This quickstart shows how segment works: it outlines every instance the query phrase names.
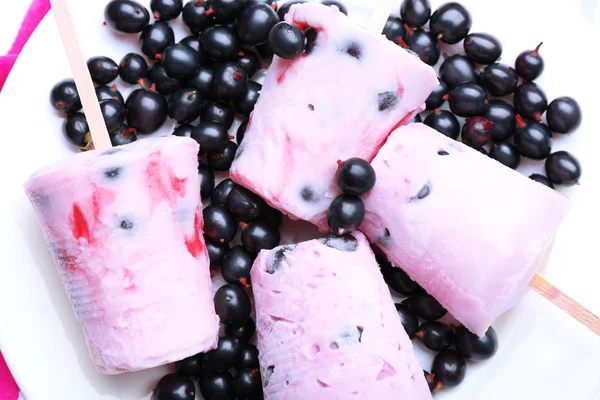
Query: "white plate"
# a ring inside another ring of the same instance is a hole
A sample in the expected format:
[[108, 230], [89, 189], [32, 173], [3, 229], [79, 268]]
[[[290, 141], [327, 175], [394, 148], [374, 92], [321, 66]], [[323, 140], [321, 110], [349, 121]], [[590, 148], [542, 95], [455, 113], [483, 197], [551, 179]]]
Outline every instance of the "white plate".
[[[4, 261], [0, 270], [0, 345], [19, 385], [29, 400], [147, 399], [156, 380], [167, 371], [168, 367], [117, 376], [106, 376], [96, 372], [89, 358], [79, 326], [75, 319], [43, 239], [34, 213], [23, 193], [22, 184], [32, 171], [72, 153], [61, 135], [62, 119], [49, 107], [48, 94], [55, 81], [71, 76], [53, 18], [50, 14], [42, 22], [20, 56], [0, 98], [0, 129], [4, 141], [0, 147], [0, 157], [3, 188], [0, 198], [0, 232]], [[600, 44], [595, 40], [593, 31], [581, 16], [577, 2], [538, 0], [463, 0], [474, 16], [473, 31], [487, 31], [497, 35], [504, 44], [503, 62], [512, 63], [519, 52], [544, 41], [542, 51], [547, 67], [540, 82], [551, 98], [569, 94], [580, 101], [585, 121], [576, 134], [555, 140], [554, 149], [568, 149], [579, 157], [585, 170], [581, 186], [560, 190], [574, 201], [575, 208], [559, 234], [546, 274], [557, 285], [596, 312], [600, 314], [600, 298], [597, 287], [600, 280], [600, 262], [597, 255], [600, 197], [599, 117], [600, 97], [598, 74]], [[600, 357], [600, 339], [582, 327], [534, 293], [529, 293], [522, 304], [494, 323], [500, 338], [500, 351], [491, 361], [478, 365], [469, 364], [467, 376], [461, 387], [439, 393], [438, 399], [600, 399], [598, 364]], [[71, 1], [86, 56], [107, 55], [118, 61], [127, 51], [139, 52], [136, 36], [119, 37], [102, 25], [104, 0]], [[374, 0], [350, 0], [352, 17], [365, 22]], [[418, 348], [419, 357], [426, 368], [430, 367], [431, 354]], [[532, 163], [523, 169], [542, 171], [542, 163]], [[183, 28], [178, 23], [177, 38], [183, 37]], [[161, 134], [169, 133], [173, 126], [165, 126]], [[490, 223], [494, 222], [494, 210], [490, 208]], [[442, 1], [432, 1], [436, 7]]]

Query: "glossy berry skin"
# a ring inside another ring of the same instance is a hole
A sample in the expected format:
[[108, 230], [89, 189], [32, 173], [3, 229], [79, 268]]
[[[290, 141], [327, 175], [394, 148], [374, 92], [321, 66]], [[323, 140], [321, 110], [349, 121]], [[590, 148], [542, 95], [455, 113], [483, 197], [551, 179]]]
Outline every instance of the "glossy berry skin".
[[211, 204], [203, 209], [204, 225], [204, 233], [217, 243], [224, 243], [231, 242], [237, 233], [237, 222], [233, 214], [225, 207], [219, 205]]
[[475, 361], [484, 361], [493, 357], [497, 351], [498, 347], [498, 340], [497, 335], [493, 327], [488, 328], [484, 336], [480, 337], [472, 333], [462, 325], [456, 330], [456, 347], [461, 356], [468, 360]]
[[440, 68], [440, 78], [448, 87], [451, 90], [461, 85], [468, 83], [478, 83], [479, 77], [477, 70], [474, 64], [470, 59], [463, 55], [455, 55], [446, 59]]
[[151, 133], [160, 128], [167, 118], [167, 103], [163, 96], [156, 92], [144, 89], [137, 89], [129, 95], [125, 104], [126, 110], [126, 116], [128, 125], [134, 128], [140, 133]]
[[517, 148], [512, 144], [508, 142], [501, 142], [493, 145], [489, 152], [489, 156], [499, 162], [508, 167], [512, 169], [516, 169], [519, 165], [521, 161], [521, 157]]
[[519, 125], [514, 140], [514, 144], [521, 155], [536, 160], [544, 160], [550, 155], [552, 146], [552, 134], [548, 127], [544, 124], [532, 121], [523, 121], [520, 117], [516, 117]]
[[153, 12], [154, 18], [164, 21], [168, 21], [177, 18], [181, 14], [183, 7], [183, 0], [151, 0], [150, 5], [151, 11]]
[[186, 376], [196, 378], [201, 376], [203, 372], [202, 363], [202, 354], [197, 354], [186, 358], [175, 363], [175, 368], [177, 372]]
[[235, 215], [237, 219], [246, 222], [252, 221], [261, 218], [267, 208], [265, 201], [261, 197], [249, 190], [237, 184], [230, 192], [227, 197], [226, 204], [230, 211]]
[[204, 165], [199, 165], [198, 170], [200, 185], [200, 191], [202, 200], [208, 199], [212, 194], [215, 187], [215, 177], [214, 173], [211, 168]]
[[351, 233], [355, 230], [359, 228], [364, 218], [365, 212], [365, 207], [363, 202], [359, 197], [343, 194], [335, 198], [329, 207], [327, 216], [329, 229], [331, 233], [339, 236]]
[[89, 131], [89, 127], [85, 116], [82, 112], [78, 112], [70, 115], [66, 118], [63, 124], [63, 132], [68, 141], [72, 144], [79, 147], [85, 147], [87, 143], [86, 142], [85, 137]]
[[125, 111], [123, 105], [116, 100], [106, 100], [100, 103], [100, 107], [103, 118], [106, 125], [107, 130], [109, 133], [115, 131], [122, 124], [125, 117]]
[[181, 39], [179, 43], [187, 46], [198, 52], [201, 52], [201, 47], [199, 39], [197, 35], [190, 35], [186, 37], [182, 39]]
[[236, 185], [229, 177], [219, 183], [215, 188], [211, 196], [211, 203], [213, 204], [225, 206], [226, 204], [228, 194], [231, 192]]
[[464, 49], [467, 56], [476, 63], [481, 64], [491, 64], [495, 62], [499, 59], [503, 51], [503, 47], [499, 40], [494, 35], [483, 33], [472, 33], [467, 35], [464, 41]]
[[74, 81], [73, 79], [65, 79], [54, 85], [50, 93], [50, 103], [59, 112], [70, 114], [79, 111], [82, 107], [81, 101]]
[[203, 357], [203, 365], [205, 369], [211, 372], [220, 372], [225, 371], [235, 366], [237, 363], [241, 354], [242, 346], [237, 338], [233, 337], [220, 337], [218, 341], [218, 345], [216, 349], [206, 352]]
[[450, 325], [437, 321], [426, 321], [420, 326], [418, 331], [415, 336], [417, 336], [426, 348], [433, 351], [440, 351], [449, 347], [454, 343], [455, 335], [454, 331]]
[[410, 309], [405, 305], [401, 304], [395, 304], [396, 309], [401, 322], [409, 338], [413, 339], [419, 329], [418, 319], [414, 311]]
[[252, 81], [248, 81], [245, 89], [242, 93], [240, 97], [233, 102], [233, 106], [236, 113], [245, 117], [249, 117], [255, 106], [257, 101], [260, 96], [260, 92], [262, 88], [262, 85], [256, 82]]
[[246, 121], [242, 122], [238, 128], [237, 132], [236, 133], [236, 140], [238, 144], [242, 144], [241, 143], [243, 139], [247, 128], [248, 123], [247, 119]]
[[441, 80], [439, 83], [429, 96], [426, 101], [426, 109], [433, 110], [439, 108], [444, 104], [445, 100], [444, 96], [448, 94], [449, 90], [448, 86]]
[[159, 380], [154, 390], [152, 400], [194, 400], [195, 396], [195, 389], [194, 382], [189, 377], [179, 373], [167, 374]]
[[140, 32], [148, 25], [150, 16], [147, 9], [136, 1], [128, 0], [116, 0], [108, 2], [104, 11], [104, 17], [106, 22], [112, 29], [118, 33], [127, 34], [136, 33]]
[[382, 261], [379, 256], [377, 258], [381, 267], [381, 271], [385, 281], [392, 290], [404, 296], [410, 296], [414, 294], [418, 291], [419, 287], [401, 268], [395, 267], [386, 259]]
[[244, 289], [239, 284], [226, 284], [217, 291], [214, 297], [215, 310], [220, 319], [221, 323], [236, 328], [243, 326], [247, 319], [249, 318], [251, 309], [250, 298]]
[[526, 81], [532, 81], [539, 77], [542, 73], [544, 69], [544, 61], [539, 52], [542, 42], [534, 50], [530, 50], [522, 52], [517, 58], [515, 64], [515, 69], [519, 76], [523, 78]]
[[134, 53], [127, 53], [122, 59], [119, 64], [119, 75], [122, 80], [130, 84], [135, 84], [140, 83], [140, 80], [145, 78], [148, 73], [148, 66], [146, 61], [141, 55]]
[[200, 392], [205, 400], [219, 400], [223, 399], [228, 400], [234, 398], [234, 383], [232, 375], [228, 372], [217, 372], [219, 373], [204, 374], [199, 381]]
[[247, 343], [254, 337], [256, 330], [256, 326], [254, 321], [252, 318], [248, 318], [241, 326], [235, 328], [228, 325], [225, 326], [225, 334], [228, 336], [232, 336], [238, 338], [241, 343]]
[[495, 96], [504, 96], [512, 93], [516, 90], [518, 83], [518, 76], [515, 70], [511, 67], [505, 64], [499, 63], [494, 63], [485, 68], [481, 76], [481, 83], [489, 93]]
[[376, 180], [375, 171], [367, 161], [363, 159], [354, 157], [347, 160], [340, 164], [336, 173], [336, 181], [341, 190], [346, 194], [354, 196], [360, 196], [371, 190], [375, 184]]
[[209, 167], [216, 171], [220, 171], [222, 172], [227, 171], [230, 169], [235, 157], [238, 148], [237, 144], [231, 141], [227, 141], [225, 148], [221, 152], [211, 153], [208, 154], [208, 160], [207, 162]]
[[169, 95], [173, 93], [182, 87], [182, 81], [178, 79], [172, 78], [168, 76], [162, 64], [163, 63], [155, 63], [150, 70], [148, 74], [148, 78], [155, 86], [156, 91], [164, 95]]
[[261, 67], [261, 63], [259, 58], [257, 54], [253, 52], [248, 50], [244, 50], [244, 54], [236, 59], [236, 63], [246, 70], [249, 78], [253, 76]]
[[457, 351], [450, 349], [446, 349], [439, 353], [435, 358], [433, 362], [432, 372], [438, 382], [441, 382], [443, 386], [452, 387], [459, 385], [464, 380], [466, 373], [466, 363], [464, 359]]
[[96, 96], [99, 102], [112, 99], [117, 101], [124, 105], [125, 101], [122, 95], [118, 90], [116, 85], [109, 86], [105, 85], [103, 86], [99, 86], [95, 88]]
[[406, 34], [405, 42], [409, 49], [416, 53], [422, 61], [431, 66], [435, 65], [439, 59], [440, 55], [440, 50], [438, 42], [435, 36], [429, 32], [421, 29], [417, 29]]
[[238, 372], [234, 380], [234, 391], [238, 398], [247, 399], [257, 399], [262, 398], [263, 389], [262, 384], [261, 376], [258, 368], [254, 368], [252, 369], [244, 369]]
[[201, 151], [212, 152], [218, 152], [223, 150], [229, 140], [227, 130], [224, 126], [213, 122], [208, 122], [202, 121], [193, 129], [191, 136], [194, 139], [200, 144]]
[[449, 103], [451, 111], [458, 116], [465, 117], [478, 116], [483, 114], [487, 108], [488, 102], [487, 94], [481, 86], [474, 84], [464, 84], [452, 90], [449, 95]]
[[546, 176], [539, 174], [530, 174], [529, 178], [534, 181], [542, 184], [552, 189], [554, 189], [554, 185], [552, 183]]
[[387, 39], [394, 41], [399, 37], [404, 38], [407, 32], [404, 26], [404, 21], [398, 18], [390, 16], [386, 22], [384, 27], [383, 32]]
[[476, 116], [468, 119], [463, 126], [461, 133], [462, 135], [462, 141], [469, 146], [478, 149], [488, 143], [491, 137], [491, 133], [492, 123], [483, 117], [481, 116]]
[[269, 34], [268, 41], [269, 46], [274, 53], [281, 58], [290, 60], [296, 58], [304, 51], [305, 39], [303, 32], [296, 26], [287, 22], [280, 22], [272, 28]]
[[149, 57], [151, 59], [156, 59], [158, 55], [162, 53], [165, 49], [174, 43], [175, 39], [173, 30], [168, 22], [159, 20], [144, 29], [140, 37], [140, 44], [142, 53]]
[[188, 124], [183, 124], [185, 125], [180, 125], [175, 128], [172, 134], [176, 136], [183, 137], [190, 137], [192, 131], [194, 127], [192, 125]]
[[223, 278], [229, 283], [237, 283], [245, 286], [250, 283], [250, 273], [255, 257], [256, 256], [242, 246], [234, 246], [226, 253], [223, 259], [222, 270]]
[[270, 65], [274, 56], [274, 54], [269, 45], [268, 42], [263, 44], [262, 44], [255, 47], [255, 49], [260, 58], [268, 65]]
[[292, 5], [306, 3], [306, 0], [291, 0], [293, 1], [288, 1], [281, 6], [279, 8], [277, 12], [280, 19], [282, 21], [284, 20], [284, 16], [288, 13]]
[[442, 5], [434, 12], [430, 19], [430, 31], [442, 41], [448, 44], [453, 44], [457, 43], [466, 37], [470, 30], [472, 25], [472, 19], [470, 13], [461, 3], [451, 2]]
[[179, 43], [168, 47], [162, 54], [162, 60], [161, 62], [168, 76], [172, 78], [185, 80], [190, 78], [194, 75], [202, 60], [199, 53], [188, 46]]
[[194, 75], [187, 81], [186, 85], [196, 89], [205, 96], [209, 96], [211, 94], [212, 82], [215, 72], [213, 68], [209, 66], [200, 66], [196, 71]]
[[242, 346], [242, 349], [236, 368], [241, 369], [253, 369], [259, 367], [259, 360], [258, 358], [259, 352], [255, 345], [247, 344]]
[[447, 312], [436, 299], [426, 293], [420, 293], [412, 296], [412, 309], [416, 312], [417, 316], [426, 320], [435, 320], [439, 319], [444, 316]]
[[546, 175], [553, 184], [571, 186], [578, 183], [582, 173], [581, 166], [578, 160], [571, 154], [565, 151], [559, 151], [554, 153], [553, 153], [546, 159], [545, 166]]
[[109, 134], [110, 139], [112, 146], [117, 146], [129, 144], [135, 142], [137, 139], [137, 137], [135, 129], [127, 126], [128, 125], [123, 124], [115, 130]]
[[449, 111], [436, 109], [424, 119], [424, 124], [451, 138], [456, 140], [459, 136], [460, 132], [460, 124], [458, 120], [454, 114]]
[[548, 106], [548, 101], [545, 92], [536, 84], [532, 82], [526, 82], [517, 87], [514, 96], [514, 104], [516, 112], [526, 119], [535, 119], [536, 121], [540, 121], [542, 115], [546, 110]]
[[270, 30], [279, 22], [279, 18], [273, 8], [266, 4], [255, 4], [244, 9], [239, 18], [237, 24], [237, 33], [242, 42], [248, 45], [253, 46], [265, 43], [268, 39]]
[[234, 100], [240, 97], [247, 85], [248, 81], [248, 75], [246, 70], [238, 64], [232, 62], [223, 64], [217, 68], [213, 77], [211, 91], [213, 97], [218, 100], [227, 101]]
[[321, 4], [328, 6], [337, 6], [340, 12], [344, 13], [342, 14], [348, 15], [348, 11], [346, 6], [340, 1], [334, 0], [321, 0]]
[[222, 262], [225, 255], [230, 249], [229, 243], [217, 243], [213, 242], [210, 238], [205, 235], [205, 241], [210, 263], [210, 269], [218, 268], [222, 266]]
[[404, 21], [410, 26], [414, 28], [419, 28], [426, 24], [431, 16], [431, 5], [429, 0], [403, 0], [401, 4], [400, 11], [400, 15], [403, 21]]
[[233, 59], [239, 55], [241, 48], [241, 43], [235, 31], [230, 27], [219, 25], [221, 26], [213, 26], [203, 31], [200, 36], [200, 42], [203, 50], [207, 56], [213, 59], [221, 61], [231, 59]]
[[490, 130], [491, 134], [491, 139], [496, 142], [503, 141], [513, 136], [516, 132], [517, 126], [515, 118], [516, 114], [513, 106], [502, 100], [490, 100], [487, 108], [483, 115], [483, 117], [492, 123]]
[[169, 97], [168, 104], [168, 114], [170, 118], [181, 124], [186, 124], [192, 122], [199, 116], [203, 100], [202, 96], [193, 88], [183, 88], [178, 90]]
[[265, 221], [261, 220], [250, 222], [243, 231], [241, 237], [242, 245], [253, 253], [257, 253], [264, 249], [270, 250], [278, 245], [280, 241], [280, 233], [278, 229]]
[[548, 107], [546, 116], [548, 124], [551, 130], [556, 133], [563, 134], [570, 133], [576, 130], [580, 126], [582, 118], [581, 108], [575, 99], [565, 96], [553, 100]]
[[228, 129], [230, 128], [233, 122], [234, 118], [234, 111], [232, 107], [228, 103], [222, 102], [209, 102], [204, 105], [200, 114], [200, 116], [202, 121], [206, 121], [218, 123]]
[[202, 31], [207, 28], [215, 24], [214, 16], [206, 14], [206, 9], [202, 3], [193, 0], [189, 1], [184, 5], [182, 13], [182, 19], [185, 24], [188, 28], [193, 34], [198, 35]]
[[207, 11], [213, 15], [220, 22], [229, 22], [235, 19], [246, 5], [248, 4], [248, 1], [232, 0], [212, 0], [209, 2], [207, 2], [209, 7]]
[[93, 82], [99, 85], [103, 85], [107, 84], [111, 82], [118, 77], [118, 65], [111, 59], [107, 57], [103, 56], [91, 57], [87, 62], [88, 69], [90, 73]]

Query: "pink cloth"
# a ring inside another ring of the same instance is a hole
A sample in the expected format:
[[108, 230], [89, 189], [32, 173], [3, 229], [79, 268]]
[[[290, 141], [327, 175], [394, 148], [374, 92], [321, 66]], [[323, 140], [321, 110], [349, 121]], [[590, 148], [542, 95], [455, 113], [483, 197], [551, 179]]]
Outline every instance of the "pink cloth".
[[7, 54], [3, 56], [0, 56], [0, 90], [1, 90], [11, 69], [15, 62], [19, 54], [32, 33], [50, 8], [49, 0], [33, 0], [22, 23], [21, 27], [13, 44]]
[[[19, 54], [27, 41], [39, 23], [50, 9], [50, 5], [49, 0], [33, 0], [26, 14], [16, 38], [10, 49], [6, 55], [0, 56], [0, 90], [1, 90]], [[0, 352], [0, 400], [17, 400], [19, 396], [19, 389], [6, 364]]]

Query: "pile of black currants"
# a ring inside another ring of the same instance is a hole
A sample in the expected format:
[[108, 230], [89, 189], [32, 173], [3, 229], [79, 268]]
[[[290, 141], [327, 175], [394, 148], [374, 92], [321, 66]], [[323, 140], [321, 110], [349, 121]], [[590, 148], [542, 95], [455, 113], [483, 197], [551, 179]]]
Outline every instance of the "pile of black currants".
[[[400, 18], [390, 16], [384, 29], [386, 37], [420, 57], [420, 59], [433, 67], [443, 55], [439, 73], [440, 83], [427, 100], [426, 109], [432, 111], [424, 118], [418, 115], [417, 120], [456, 140], [460, 137], [462, 142], [486, 154], [510, 168], [516, 169], [520, 165], [522, 157], [534, 160], [545, 160], [545, 174], [532, 174], [530, 178], [547, 186], [577, 184], [581, 176], [581, 166], [577, 159], [567, 151], [552, 152], [553, 134], [562, 135], [572, 133], [579, 127], [582, 117], [578, 103], [572, 97], [560, 97], [549, 103], [544, 90], [533, 81], [540, 76], [544, 68], [544, 61], [540, 53], [541, 42], [535, 49], [522, 52], [516, 60], [514, 67], [499, 61], [503, 50], [502, 44], [495, 36], [485, 33], [471, 33], [472, 19], [468, 10], [458, 2], [445, 3], [433, 12], [429, 0], [403, 0], [400, 10]], [[442, 46], [456, 44], [463, 41], [464, 54], [447, 55], [441, 51]], [[448, 101], [449, 111], [440, 109]], [[462, 127], [458, 117], [466, 119]], [[489, 151], [483, 147], [489, 144]]]

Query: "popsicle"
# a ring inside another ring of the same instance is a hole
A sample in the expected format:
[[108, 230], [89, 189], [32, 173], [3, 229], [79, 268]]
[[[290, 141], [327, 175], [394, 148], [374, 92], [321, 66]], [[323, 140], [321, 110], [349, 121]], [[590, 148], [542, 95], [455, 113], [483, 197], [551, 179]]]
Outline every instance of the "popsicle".
[[339, 192], [334, 180], [338, 160], [356, 156], [370, 161], [392, 130], [408, 121], [424, 107], [424, 102], [438, 81], [432, 68], [381, 35], [375, 35], [357, 26], [335, 7], [328, 7], [318, 4], [293, 5], [285, 20], [307, 31], [308, 48], [304, 54], [291, 61], [275, 57], [266, 77], [259, 99], [252, 114], [244, 137], [231, 168], [231, 179], [260, 195], [271, 205], [294, 219], [303, 219], [318, 225], [321, 230], [327, 230], [326, 215], [329, 205]]
[[482, 336], [494, 319], [517, 303], [526, 291], [530, 282], [550, 251], [553, 240], [570, 207], [570, 202], [560, 194], [443, 135], [423, 124], [410, 124], [394, 131], [372, 162], [377, 175], [377, 183], [372, 191], [364, 197], [366, 213], [361, 230], [371, 241], [379, 246], [393, 264], [400, 267], [471, 331]]
[[270, 251], [262, 250], [252, 268], [251, 275], [255, 300], [259, 355], [265, 399], [275, 400], [318, 399], [409, 399], [413, 400], [432, 399], [421, 368], [416, 360], [412, 345], [402, 326], [389, 291], [366, 239], [359, 231], [354, 236], [332, 237], [278, 247]]
[[76, 315], [83, 329], [92, 358], [99, 371], [111, 374], [148, 368], [178, 360], [216, 347], [219, 324], [212, 301], [209, 262], [202, 234], [202, 216], [197, 169], [198, 144], [190, 138], [171, 137], [148, 139], [117, 148], [80, 153], [34, 174], [25, 184], [26, 192], [34, 207]]

